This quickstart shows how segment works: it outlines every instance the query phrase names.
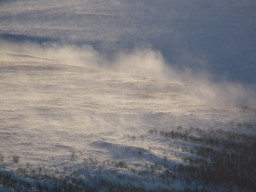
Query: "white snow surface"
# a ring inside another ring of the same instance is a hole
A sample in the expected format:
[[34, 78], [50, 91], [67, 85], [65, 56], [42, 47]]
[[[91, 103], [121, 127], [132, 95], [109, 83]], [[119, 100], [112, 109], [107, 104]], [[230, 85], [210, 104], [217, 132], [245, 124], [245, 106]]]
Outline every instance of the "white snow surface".
[[[194, 145], [191, 143], [149, 134], [150, 130], [165, 131], [177, 130], [178, 125], [184, 128], [197, 127], [203, 130], [223, 130], [256, 136], [255, 61], [255, 0], [236, 1], [166, 0], [157, 1], [147, 0], [99, 0], [53, 1], [16, 0], [12, 1], [0, 1], [0, 148], [1, 170], [15, 170], [20, 166], [44, 167], [52, 174], [68, 174], [69, 170], [79, 170], [84, 173], [99, 174], [111, 178], [116, 171], [125, 175], [136, 184], [143, 176], [133, 173], [133, 169], [142, 173], [151, 164], [165, 161], [171, 164], [186, 163], [176, 154], [191, 155], [181, 150], [178, 145]], [[146, 188], [151, 189], [165, 184], [158, 178], [144, 179]], [[92, 168], [96, 160], [101, 164], [106, 163], [100, 171]], [[171, 187], [179, 190], [183, 182], [176, 180]], [[122, 164], [115, 167], [111, 161], [125, 163], [130, 169], [124, 169]], [[253, 128], [234, 125], [250, 122]], [[18, 163], [14, 163], [14, 156], [19, 157]], [[231, 82], [229, 77], [233, 78], [239, 81]], [[241, 84], [240, 80], [251, 84]], [[86, 163], [93, 165], [86, 168]]]
[[[79, 66], [61, 63], [44, 58], [39, 58], [32, 55], [22, 55], [18, 53], [1, 53], [6, 60], [0, 61], [0, 101], [0, 138], [1, 153], [5, 158], [5, 163], [9, 162], [12, 168], [12, 156], [20, 156], [20, 163], [29, 163], [36, 166], [43, 165], [51, 170], [60, 169], [64, 167], [71, 167], [75, 168], [82, 163], [83, 158], [94, 158], [100, 160], [119, 160], [138, 167], [146, 162], [156, 162], [164, 157], [174, 163], [180, 161], [172, 155], [171, 149], [166, 146], [169, 140], [156, 138], [147, 134], [151, 129], [164, 130], [172, 130], [179, 126], [187, 128], [191, 126], [203, 129], [221, 129], [255, 134], [255, 131], [233, 129], [229, 122], [255, 122], [255, 111], [245, 110], [230, 104], [209, 103], [192, 94], [190, 89], [197, 89], [189, 87], [184, 84], [161, 79], [136, 75], [129, 73], [115, 72], [100, 68], [88, 66]], [[72, 153], [76, 156], [75, 160], [70, 161]]]

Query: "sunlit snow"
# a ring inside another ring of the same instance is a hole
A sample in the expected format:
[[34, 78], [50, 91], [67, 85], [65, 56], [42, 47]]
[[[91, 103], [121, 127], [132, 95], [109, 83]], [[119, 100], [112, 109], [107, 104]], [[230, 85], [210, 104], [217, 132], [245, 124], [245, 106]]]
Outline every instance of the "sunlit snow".
[[[187, 168], [203, 167], [200, 173], [204, 174], [205, 166], [214, 173], [219, 173], [210, 166], [218, 160], [212, 158], [216, 154], [223, 153], [224, 162], [235, 156], [241, 158], [242, 165], [249, 170], [245, 165], [244, 153], [251, 152], [247, 159], [250, 164], [255, 155], [256, 118], [255, 59], [255, 2], [250, 0], [242, 1], [175, 1], [120, 0], [48, 1], [0, 1], [0, 190], [36, 190], [38, 183], [45, 181], [47, 189], [53, 190], [53, 184], [56, 180], [67, 187], [91, 187], [95, 190], [109, 191], [115, 185], [131, 191], [145, 189], [164, 190], [204, 190], [208, 187], [197, 177], [191, 181], [183, 179], [191, 175], [181, 172]], [[209, 190], [246, 190], [254, 187], [250, 171], [239, 175], [249, 180], [227, 189], [214, 180]], [[24, 183], [14, 183], [23, 179]], [[75, 179], [81, 179], [83, 184]]]

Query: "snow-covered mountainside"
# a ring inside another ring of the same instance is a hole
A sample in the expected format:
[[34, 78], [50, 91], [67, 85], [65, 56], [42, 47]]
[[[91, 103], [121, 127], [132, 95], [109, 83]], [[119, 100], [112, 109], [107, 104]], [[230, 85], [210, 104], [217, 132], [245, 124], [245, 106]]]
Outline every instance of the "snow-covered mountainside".
[[0, 0], [0, 192], [5, 191], [87, 191], [132, 191], [256, 191], [256, 77], [255, 31], [256, 21], [256, 0], [213, 0], [71, 0]]
[[217, 189], [226, 190], [252, 190], [256, 188], [253, 182], [255, 178], [255, 141], [256, 137], [255, 110], [236, 106], [232, 103], [223, 104], [211, 103], [201, 99], [201, 97], [193, 93], [197, 91], [197, 87], [190, 87], [183, 83], [110, 70], [103, 68], [63, 63], [47, 58], [13, 52], [1, 52], [0, 79], [1, 100], [0, 109], [0, 121], [1, 169], [0, 180], [3, 187], [18, 190], [50, 190], [98, 191], [119, 190], [123, 191], [162, 190], [213, 190]]

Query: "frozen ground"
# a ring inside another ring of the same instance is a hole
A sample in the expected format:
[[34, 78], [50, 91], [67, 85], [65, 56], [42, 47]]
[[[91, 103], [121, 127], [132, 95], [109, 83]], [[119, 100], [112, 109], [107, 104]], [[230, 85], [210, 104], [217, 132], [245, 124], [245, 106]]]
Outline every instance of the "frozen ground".
[[254, 0], [234, 1], [182, 0], [76, 0], [72, 1], [38, 0], [1, 0], [0, 5], [0, 191], [177, 191], [256, 191], [256, 113], [255, 38], [256, 4]]
[[[184, 141], [180, 138], [173, 138], [159, 132], [182, 131], [187, 128], [196, 129], [190, 133], [197, 136], [197, 128], [204, 131], [213, 131], [215, 135], [220, 130], [238, 134], [252, 136], [255, 140], [255, 110], [237, 107], [232, 103], [221, 104], [208, 102], [193, 94], [198, 87], [189, 87], [182, 83], [127, 73], [115, 72], [100, 68], [88, 66], [78, 66], [70, 64], [59, 63], [48, 58], [40, 58], [36, 56], [16, 53], [7, 53], [1, 52], [2, 59], [0, 68], [1, 88], [0, 121], [0, 139], [2, 161], [0, 170], [19, 172], [20, 168], [31, 170], [43, 169], [47, 174], [68, 176], [75, 171], [79, 172], [78, 177], [87, 178], [88, 175], [112, 178], [111, 180], [130, 183], [134, 186], [157, 189], [161, 187], [168, 189], [182, 189], [182, 181], [177, 179], [167, 185], [158, 174], [162, 173], [167, 165], [171, 167], [181, 164], [186, 164], [184, 157], [196, 156], [182, 149], [194, 147], [193, 141]], [[155, 171], [149, 174], [149, 167], [159, 165]]]

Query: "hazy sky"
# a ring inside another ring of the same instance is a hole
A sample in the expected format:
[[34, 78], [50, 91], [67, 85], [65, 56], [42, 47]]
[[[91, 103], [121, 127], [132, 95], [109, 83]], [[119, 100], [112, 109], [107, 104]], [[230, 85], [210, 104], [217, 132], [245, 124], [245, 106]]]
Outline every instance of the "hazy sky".
[[176, 66], [188, 66], [193, 69], [205, 68], [218, 77], [243, 82], [256, 83], [256, 53], [256, 1], [254, 0], [178, 0], [82, 0], [70, 1], [64, 0], [60, 1], [48, 0], [41, 1], [27, 0], [19, 0], [15, 1], [0, 1], [0, 34], [2, 38], [20, 40], [29, 40], [41, 42], [48, 41], [62, 42], [76, 44], [89, 44], [102, 51], [113, 51], [121, 49], [131, 49], [135, 47], [149, 47], [160, 51], [167, 60], [169, 64]]

